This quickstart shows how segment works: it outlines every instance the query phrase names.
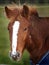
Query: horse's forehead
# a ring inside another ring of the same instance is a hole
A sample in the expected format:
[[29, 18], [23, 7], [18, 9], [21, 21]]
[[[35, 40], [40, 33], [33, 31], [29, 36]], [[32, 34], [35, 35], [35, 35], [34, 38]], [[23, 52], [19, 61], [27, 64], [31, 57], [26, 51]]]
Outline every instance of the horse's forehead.
[[29, 22], [28, 20], [20, 15], [19, 16], [11, 18], [10, 22], [9, 23], [9, 27], [13, 26], [14, 24], [17, 25], [18, 23], [19, 22], [21, 26], [28, 26]]
[[16, 28], [19, 26], [20, 22], [19, 21], [15, 21], [13, 25], [13, 27], [17, 27]]

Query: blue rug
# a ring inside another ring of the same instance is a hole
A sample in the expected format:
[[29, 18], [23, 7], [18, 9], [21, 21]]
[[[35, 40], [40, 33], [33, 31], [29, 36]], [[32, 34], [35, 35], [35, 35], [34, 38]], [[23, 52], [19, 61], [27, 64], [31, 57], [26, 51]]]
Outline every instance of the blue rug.
[[[36, 65], [49, 65], [49, 50], [43, 57]], [[34, 65], [32, 62], [32, 60], [30, 60], [30, 65]]]

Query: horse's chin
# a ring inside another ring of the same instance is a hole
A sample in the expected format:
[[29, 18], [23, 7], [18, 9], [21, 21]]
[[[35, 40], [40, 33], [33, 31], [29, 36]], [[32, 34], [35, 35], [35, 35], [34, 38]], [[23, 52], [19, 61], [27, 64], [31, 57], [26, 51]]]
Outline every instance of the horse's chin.
[[19, 57], [17, 58], [16, 59], [17, 62], [21, 61], [21, 57]]
[[18, 62], [22, 59], [20, 58], [16, 59], [16, 61]]

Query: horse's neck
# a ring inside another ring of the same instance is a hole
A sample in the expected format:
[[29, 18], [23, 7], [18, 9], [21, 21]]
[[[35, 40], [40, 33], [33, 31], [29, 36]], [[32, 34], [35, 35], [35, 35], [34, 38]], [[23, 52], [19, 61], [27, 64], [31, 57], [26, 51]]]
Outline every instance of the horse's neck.
[[[27, 40], [29, 40], [25, 43], [27, 43], [26, 47], [30, 54], [30, 56], [34, 63], [37, 63], [41, 58], [47, 51], [47, 49], [43, 46], [45, 45], [41, 46], [43, 45], [40, 46], [40, 44], [38, 48], [37, 45], [35, 41], [35, 40], [32, 39], [31, 35], [30, 35]], [[40, 43], [44, 43], [42, 41], [42, 39]], [[39, 43], [38, 40], [37, 42]], [[41, 47], [41, 48], [40, 49], [40, 47]]]
[[[42, 31], [42, 33], [44, 32], [43, 30], [44, 30], [44, 28], [40, 31], [39, 30], [41, 26], [40, 26], [41, 24], [40, 24], [41, 22], [40, 23], [35, 21], [35, 22], [33, 21], [32, 23], [33, 23], [32, 26], [33, 28], [30, 28], [30, 31], [31, 31], [31, 35], [29, 35], [29, 37], [27, 38], [26, 47], [27, 49], [29, 51], [31, 58], [33, 60], [34, 63], [37, 63], [42, 57], [49, 50], [49, 37], [45, 38], [42, 37], [43, 34], [40, 34], [40, 32]], [[47, 26], [46, 23], [41, 25], [46, 25]], [[39, 29], [37, 28], [39, 26]], [[39, 25], [37, 25], [39, 23]], [[47, 36], [46, 34], [45, 36]], [[37, 27], [36, 26], [37, 26]]]

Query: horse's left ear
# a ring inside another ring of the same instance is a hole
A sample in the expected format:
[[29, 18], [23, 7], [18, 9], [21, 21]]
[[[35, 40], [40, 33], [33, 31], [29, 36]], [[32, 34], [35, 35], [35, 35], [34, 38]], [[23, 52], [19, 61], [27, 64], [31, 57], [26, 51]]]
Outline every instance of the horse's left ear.
[[5, 9], [6, 15], [8, 18], [11, 18], [13, 13], [12, 10], [10, 10], [6, 5]]
[[23, 9], [21, 14], [22, 14], [23, 17], [28, 17], [29, 11], [29, 10], [28, 6], [24, 5], [23, 4]]
[[9, 17], [9, 19], [13, 17], [18, 16], [19, 12], [19, 10], [17, 8], [12, 10], [10, 9], [6, 6], [5, 9], [6, 15], [8, 19]]

